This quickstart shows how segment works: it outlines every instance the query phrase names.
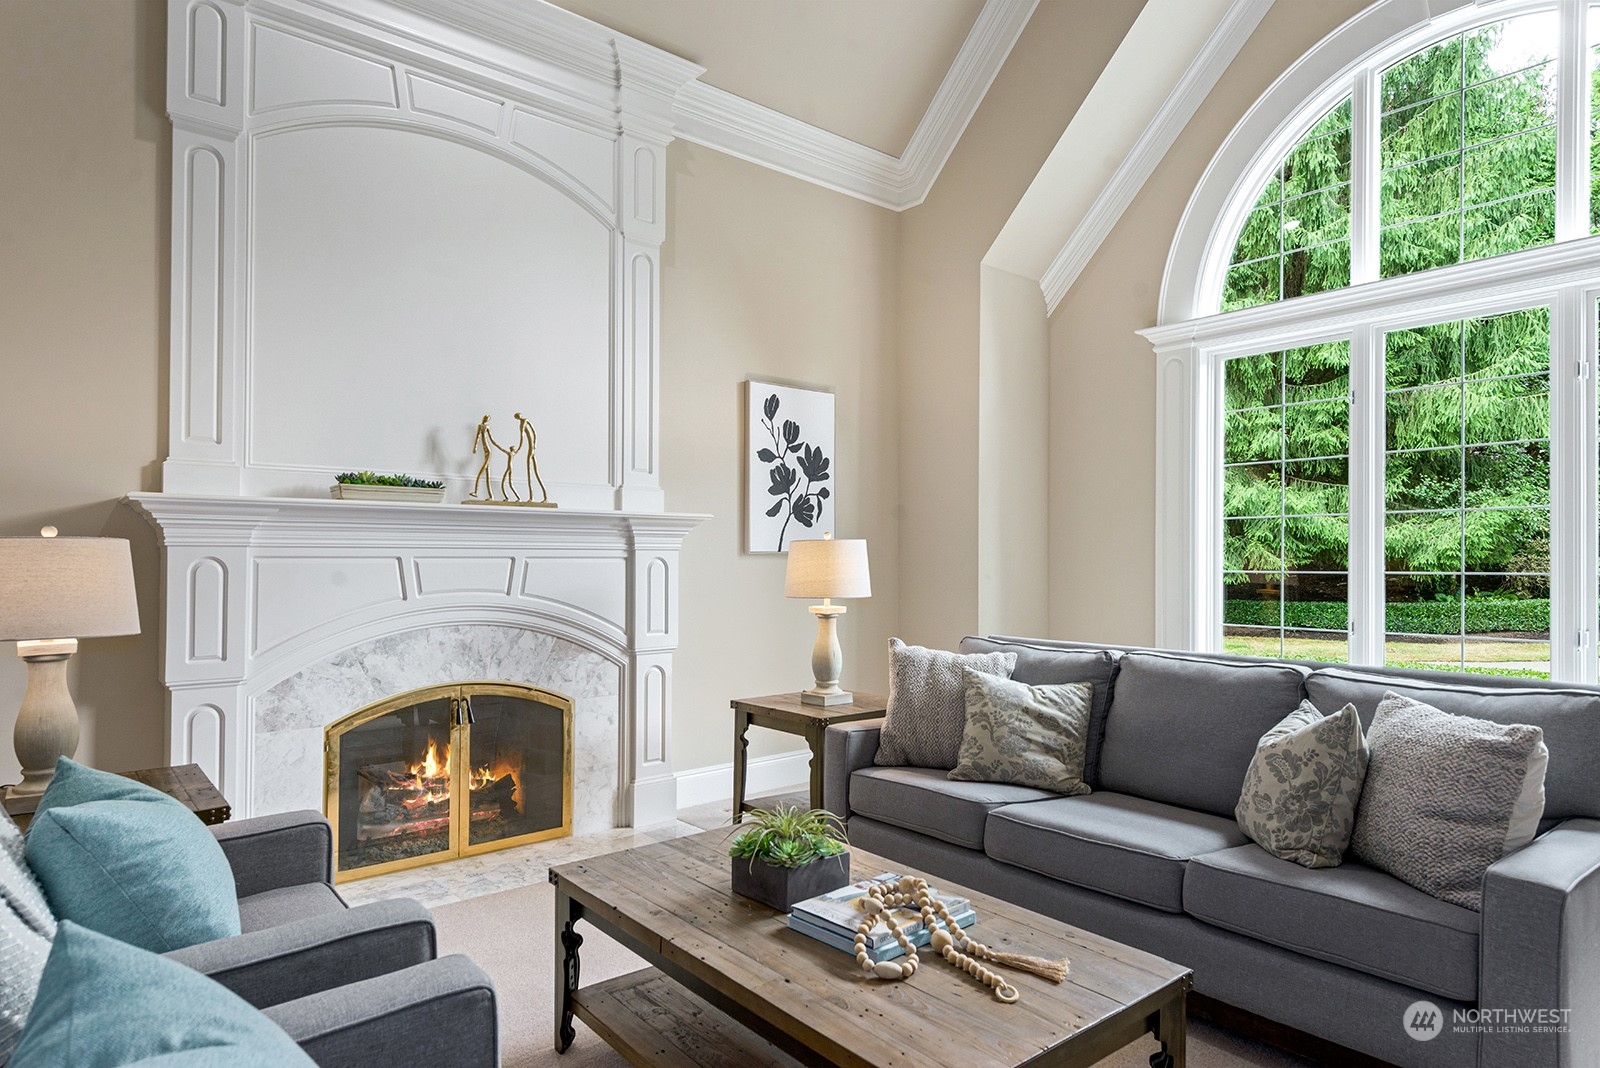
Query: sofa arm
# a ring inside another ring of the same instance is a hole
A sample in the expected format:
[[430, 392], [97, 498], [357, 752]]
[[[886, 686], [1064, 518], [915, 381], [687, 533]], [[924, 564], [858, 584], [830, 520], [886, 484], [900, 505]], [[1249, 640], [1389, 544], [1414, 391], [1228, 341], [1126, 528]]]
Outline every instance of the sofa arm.
[[1530, 845], [1492, 865], [1485, 878], [1481, 926], [1479, 1009], [1501, 1011], [1553, 1010], [1559, 1016], [1509, 1019], [1511, 1026], [1483, 1034], [1479, 1043], [1481, 1068], [1525, 1068], [1533, 1064], [1564, 1068], [1600, 1064], [1600, 1017], [1593, 1009], [1600, 1004], [1600, 820], [1572, 819], [1541, 836]]
[[166, 956], [211, 977], [254, 1006], [264, 1008], [343, 985], [394, 972], [435, 959], [437, 952], [434, 924], [428, 910], [414, 900], [396, 899], [311, 917], [170, 952]]
[[321, 814], [311, 811], [296, 811], [228, 822], [211, 827], [233, 870], [238, 896], [243, 897], [274, 889], [318, 882], [332, 883], [332, 837], [330, 824]]
[[822, 806], [844, 820], [848, 820], [850, 813], [848, 800], [850, 776], [858, 769], [872, 766], [878, 748], [880, 732], [885, 719], [852, 721], [827, 727], [824, 738], [824, 778], [822, 794]]
[[397, 1065], [426, 1065], [430, 1068], [497, 1068], [499, 1055], [496, 997], [490, 978], [465, 956], [453, 955], [385, 976], [368, 979], [269, 1008], [265, 1014], [286, 1031], [321, 1068], [393, 1068]]

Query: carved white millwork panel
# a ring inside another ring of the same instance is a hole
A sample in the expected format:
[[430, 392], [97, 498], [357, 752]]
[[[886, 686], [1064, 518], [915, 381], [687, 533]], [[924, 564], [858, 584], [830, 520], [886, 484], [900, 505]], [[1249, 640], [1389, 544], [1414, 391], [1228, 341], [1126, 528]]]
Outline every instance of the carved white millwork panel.
[[407, 76], [411, 107], [414, 111], [455, 121], [492, 135], [498, 135], [505, 106], [503, 101], [475, 93], [411, 72]]
[[184, 176], [187, 186], [184, 260], [188, 268], [183, 295], [186, 314], [180, 323], [182, 336], [174, 342], [182, 346], [183, 444], [223, 445], [224, 370], [223, 366], [222, 291], [225, 273], [222, 250], [225, 205], [224, 162], [219, 152], [210, 146], [193, 146], [185, 154]]
[[622, 558], [590, 559], [562, 556], [553, 558], [529, 559], [526, 564], [521, 593], [523, 597], [542, 600], [578, 609], [619, 632], [627, 626], [626, 597], [627, 563]]
[[235, 3], [220, 3], [215, 0], [168, 0], [168, 106], [175, 119], [180, 117], [237, 130], [242, 118], [243, 14]]
[[641, 707], [644, 724], [641, 758], [643, 764], [665, 762], [666, 728], [667, 678], [665, 669], [659, 665], [649, 667], [643, 673], [643, 696]]
[[403, 562], [397, 557], [360, 558], [356, 557], [294, 557], [256, 557], [252, 579], [254, 610], [251, 654], [256, 656], [316, 625], [367, 608], [405, 600]]
[[632, 173], [632, 195], [630, 199], [631, 216], [634, 221], [649, 226], [656, 225], [658, 216], [657, 190], [658, 152], [652, 147], [642, 146], [634, 150]]
[[628, 242], [624, 242], [623, 361], [623, 444], [625, 465], [620, 506], [626, 509], [657, 507], [660, 498], [659, 473], [657, 469], [659, 390], [657, 379], [658, 281], [656, 266], [659, 249]]
[[395, 66], [378, 62], [334, 46], [263, 26], [255, 27], [251, 60], [251, 112], [258, 115], [295, 106], [353, 104], [398, 106]]
[[610, 138], [583, 131], [518, 108], [513, 115], [511, 141], [534, 157], [560, 170], [593, 195], [608, 211], [615, 205], [614, 140]]
[[669, 635], [672, 612], [669, 566], [664, 559], [658, 557], [651, 560], [646, 569], [646, 633], [653, 636]]
[[189, 597], [187, 659], [190, 664], [212, 661], [224, 661], [227, 657], [227, 622], [228, 582], [226, 566], [214, 557], [207, 557], [194, 563], [189, 570]]
[[192, 708], [183, 715], [181, 736], [183, 741], [182, 753], [173, 754], [175, 762], [199, 764], [213, 782], [224, 781], [223, 770], [226, 753], [224, 735], [225, 719], [222, 711], [216, 704], [204, 703]]
[[210, 3], [195, 3], [190, 10], [189, 25], [190, 55], [186, 93], [192, 101], [224, 106], [226, 93], [224, 80], [226, 28], [225, 18], [219, 8]]
[[634, 658], [634, 683], [631, 707], [632, 730], [624, 735], [633, 739], [629, 761], [633, 770], [632, 806], [636, 812], [662, 811], [669, 803], [675, 803], [676, 789], [670, 762], [671, 688], [671, 658], [669, 653], [641, 654]]
[[506, 596], [510, 595], [515, 561], [509, 558], [436, 557], [417, 557], [414, 563], [418, 596], [427, 596], [466, 593], [485, 593]]
[[665, 239], [664, 182], [663, 145], [624, 133], [619, 145], [624, 195], [621, 216], [622, 229], [630, 240], [646, 245], [658, 245]]

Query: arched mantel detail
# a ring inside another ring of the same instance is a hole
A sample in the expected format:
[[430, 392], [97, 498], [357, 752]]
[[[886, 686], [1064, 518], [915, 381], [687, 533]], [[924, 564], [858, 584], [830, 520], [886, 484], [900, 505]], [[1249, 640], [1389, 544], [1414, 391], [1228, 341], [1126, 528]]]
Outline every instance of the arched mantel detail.
[[[511, 22], [448, 0], [350, 0], [336, 8], [309, 0], [169, 0], [168, 109], [174, 128], [169, 454], [163, 469], [163, 490], [179, 494], [268, 495], [284, 484], [284, 470], [303, 472], [308, 484], [353, 461], [340, 455], [286, 465], [262, 445], [248, 395], [264, 357], [254, 344], [252, 250], [258, 182], [254, 157], [260, 138], [321, 127], [402, 131], [473, 147], [534, 175], [597, 220], [608, 234], [610, 314], [601, 331], [610, 366], [592, 369], [608, 382], [595, 423], [608, 422], [606, 438], [587, 473], [563, 490], [564, 505], [635, 512], [663, 509], [658, 467], [659, 251], [665, 236], [665, 148], [672, 138], [672, 99], [702, 68], [547, 5], [530, 5]], [[458, 480], [459, 471], [413, 471]]]

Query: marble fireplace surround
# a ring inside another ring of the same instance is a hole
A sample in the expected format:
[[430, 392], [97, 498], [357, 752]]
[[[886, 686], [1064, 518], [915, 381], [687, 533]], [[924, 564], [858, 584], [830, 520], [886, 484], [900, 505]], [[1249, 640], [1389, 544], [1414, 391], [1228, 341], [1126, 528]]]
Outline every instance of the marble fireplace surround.
[[163, 548], [163, 680], [169, 692], [168, 751], [171, 763], [200, 763], [242, 817], [322, 805], [324, 727], [371, 702], [427, 685], [495, 679], [543, 687], [574, 700], [574, 830], [585, 831], [662, 822], [675, 818], [678, 796], [670, 759], [672, 654], [677, 644], [678, 553], [683, 538], [704, 516], [183, 495], [153, 492], [128, 498], [160, 532]]

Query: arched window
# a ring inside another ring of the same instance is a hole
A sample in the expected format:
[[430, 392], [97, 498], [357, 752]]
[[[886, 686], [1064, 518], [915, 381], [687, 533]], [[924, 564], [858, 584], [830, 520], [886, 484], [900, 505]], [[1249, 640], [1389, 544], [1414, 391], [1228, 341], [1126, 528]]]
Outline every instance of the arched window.
[[1159, 361], [1158, 639], [1165, 644], [1318, 660], [1597, 679], [1597, 401], [1594, 375], [1600, 266], [1600, 150], [1600, 2], [1504, 0], [1462, 6], [1424, 26], [1395, 26], [1408, 4], [1387, 0], [1340, 28], [1273, 86], [1226, 142], [1191, 203], [1168, 266], [1162, 324], [1148, 331]]

